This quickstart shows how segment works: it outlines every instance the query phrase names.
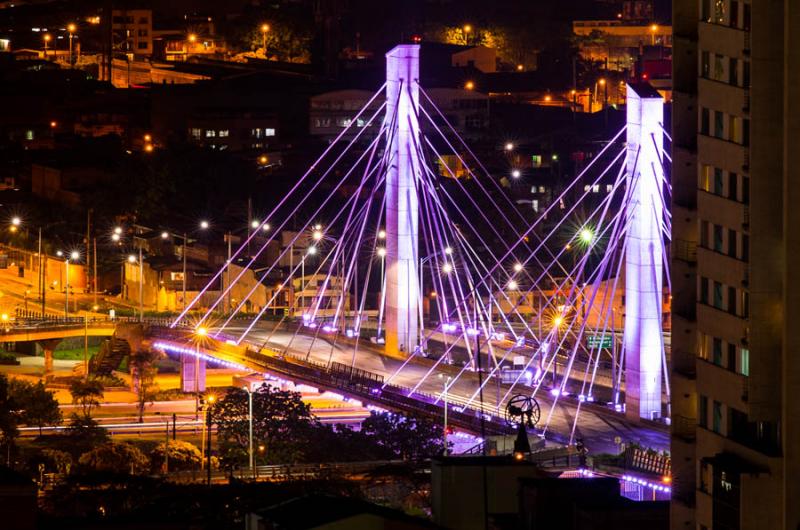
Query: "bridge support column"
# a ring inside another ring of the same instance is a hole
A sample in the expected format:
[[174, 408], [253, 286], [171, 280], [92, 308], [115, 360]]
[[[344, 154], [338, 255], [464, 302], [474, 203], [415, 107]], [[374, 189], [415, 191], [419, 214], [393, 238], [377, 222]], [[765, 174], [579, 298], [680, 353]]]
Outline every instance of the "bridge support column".
[[206, 387], [206, 361], [191, 355], [181, 355], [181, 388], [183, 392], [189, 393], [204, 392]]
[[39, 341], [39, 344], [43, 350], [44, 354], [44, 375], [52, 374], [53, 370], [53, 355], [54, 351], [58, 345], [62, 341], [59, 339], [53, 339], [47, 340]]
[[624, 333], [626, 390], [626, 415], [632, 418], [656, 419], [662, 415], [662, 370], [663, 344], [662, 325], [663, 239], [664, 206], [662, 198], [664, 183], [664, 175], [660, 152], [663, 144], [663, 98], [647, 83], [638, 83], [627, 86], [627, 153], [626, 164], [631, 222], [626, 234], [625, 279], [625, 329]]
[[386, 276], [385, 351], [388, 356], [404, 357], [419, 344], [419, 309], [418, 202], [416, 179], [421, 164], [415, 147], [419, 144], [418, 106], [419, 102], [419, 45], [399, 45], [387, 53], [386, 124], [396, 124], [387, 130], [387, 137], [390, 141], [386, 156], [392, 160], [387, 173], [385, 210], [386, 218]]

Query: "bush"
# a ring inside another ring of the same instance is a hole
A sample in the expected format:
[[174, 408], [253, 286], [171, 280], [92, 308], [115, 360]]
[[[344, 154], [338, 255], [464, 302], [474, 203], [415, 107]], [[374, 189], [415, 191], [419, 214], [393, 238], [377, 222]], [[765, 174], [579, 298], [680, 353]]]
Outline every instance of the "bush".
[[4, 352], [0, 352], [0, 365], [18, 365], [21, 363], [17, 359], [16, 355], [13, 353]]
[[[168, 449], [168, 463], [170, 471], [179, 471], [199, 469], [201, 464], [201, 453], [197, 446], [185, 441], [176, 440], [169, 442]], [[151, 468], [152, 472], [159, 473], [163, 471], [165, 443], [161, 442], [150, 452]]]
[[88, 470], [99, 472], [106, 472], [122, 474], [140, 474], [149, 470], [150, 462], [148, 458], [142, 451], [132, 444], [125, 442], [120, 443], [112, 442], [106, 442], [83, 454], [79, 460], [80, 466]]

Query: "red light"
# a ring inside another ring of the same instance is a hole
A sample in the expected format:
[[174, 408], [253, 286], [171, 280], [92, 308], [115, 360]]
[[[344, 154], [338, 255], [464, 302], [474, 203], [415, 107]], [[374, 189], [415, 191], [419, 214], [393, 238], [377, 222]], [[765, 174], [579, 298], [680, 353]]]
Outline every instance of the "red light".
[[416, 34], [412, 36], [412, 41], [417, 44], [421, 42], [423, 36]]
[[647, 80], [649, 77], [647, 73], [643, 73], [642, 75], [642, 79], [645, 80]]

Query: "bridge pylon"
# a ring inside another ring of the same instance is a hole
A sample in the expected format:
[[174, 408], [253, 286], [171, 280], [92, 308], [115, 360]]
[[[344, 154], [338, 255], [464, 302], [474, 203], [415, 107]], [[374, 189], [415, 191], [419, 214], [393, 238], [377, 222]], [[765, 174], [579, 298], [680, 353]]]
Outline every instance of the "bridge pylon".
[[417, 146], [421, 146], [420, 139], [418, 110], [419, 100], [419, 45], [398, 45], [386, 54], [387, 68], [386, 98], [387, 150], [386, 155], [390, 163], [387, 174], [385, 199], [386, 239], [386, 278], [385, 351], [388, 356], [405, 357], [419, 345], [420, 303], [418, 239], [419, 219], [419, 201], [416, 185], [416, 181], [421, 169]]
[[664, 237], [662, 231], [664, 216], [664, 189], [665, 177], [661, 158], [663, 141], [663, 97], [648, 83], [632, 83], [627, 86], [627, 146], [626, 171], [630, 224], [626, 233], [625, 276], [625, 325], [624, 332], [626, 391], [625, 401], [626, 415], [633, 418], [656, 419], [662, 416], [662, 374], [664, 350], [662, 330], [662, 302]]

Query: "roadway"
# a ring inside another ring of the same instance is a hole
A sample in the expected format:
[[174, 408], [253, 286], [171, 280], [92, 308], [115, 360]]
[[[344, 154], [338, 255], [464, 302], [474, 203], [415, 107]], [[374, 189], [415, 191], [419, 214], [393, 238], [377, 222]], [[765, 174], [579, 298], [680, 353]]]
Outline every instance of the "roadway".
[[[541, 409], [541, 420], [538, 427], [544, 427], [550, 414], [549, 429], [569, 439], [577, 413], [579, 415], [578, 424], [575, 430], [575, 438], [582, 437], [591, 453], [603, 452], [616, 453], [619, 449], [614, 439], [618, 437], [625, 443], [635, 442], [659, 450], [669, 450], [669, 429], [645, 425], [628, 420], [621, 414], [594, 406], [582, 406], [578, 413], [578, 403], [561, 399], [557, 400], [541, 390], [536, 397]], [[357, 350], [346, 344], [334, 344], [323, 338], [314, 338], [290, 332], [278, 331], [272, 332], [268, 324], [253, 328], [247, 338], [248, 343], [256, 349], [260, 347], [269, 339], [267, 346], [280, 351], [287, 349], [288, 354], [319, 363], [339, 362], [348, 365], [353, 364], [358, 368], [382, 375], [387, 380], [401, 368], [402, 362], [379, 353], [362, 341]], [[451, 403], [465, 404], [479, 386], [477, 372], [464, 371], [448, 390], [448, 398]], [[394, 385], [412, 388], [426, 375], [433, 363], [421, 358], [419, 362], [410, 362], [390, 381]], [[443, 379], [439, 375], [454, 377], [460, 371], [459, 367], [439, 365], [420, 385], [417, 391], [435, 395], [441, 394], [443, 390]], [[498, 384], [496, 379], [485, 385], [483, 395], [485, 409], [496, 409], [499, 395], [501, 401], [509, 386]], [[518, 385], [512, 394], [529, 392], [531, 388]], [[225, 332], [235, 335], [242, 332], [243, 328], [229, 327]], [[472, 407], [479, 407], [479, 402], [477, 398], [472, 402]]]

